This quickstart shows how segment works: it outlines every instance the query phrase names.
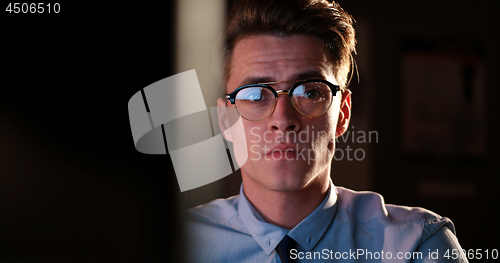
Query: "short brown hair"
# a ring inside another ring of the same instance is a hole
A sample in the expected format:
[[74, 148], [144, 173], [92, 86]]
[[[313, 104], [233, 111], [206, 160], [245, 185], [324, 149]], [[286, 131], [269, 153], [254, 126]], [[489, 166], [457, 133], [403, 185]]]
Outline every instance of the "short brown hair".
[[237, 41], [247, 36], [258, 34], [288, 36], [295, 34], [303, 34], [318, 37], [327, 47], [329, 51], [328, 57], [333, 67], [333, 73], [342, 88], [346, 88], [352, 61], [352, 54], [355, 50], [355, 32], [352, 24], [354, 19], [341, 8], [339, 4], [335, 2], [330, 3], [325, 0], [235, 0], [230, 10], [227, 23], [223, 55], [224, 78], [226, 85], [231, 72], [231, 58], [234, 47]]

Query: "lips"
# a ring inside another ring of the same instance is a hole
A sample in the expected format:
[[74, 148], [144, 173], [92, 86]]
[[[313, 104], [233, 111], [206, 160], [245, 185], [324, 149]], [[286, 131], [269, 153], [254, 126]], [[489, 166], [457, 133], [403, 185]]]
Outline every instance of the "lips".
[[283, 153], [289, 153], [293, 152], [294, 153], [302, 151], [302, 149], [300, 149], [298, 145], [290, 144], [279, 144], [264, 153], [266, 154], [264, 155], [269, 155], [282, 152]]

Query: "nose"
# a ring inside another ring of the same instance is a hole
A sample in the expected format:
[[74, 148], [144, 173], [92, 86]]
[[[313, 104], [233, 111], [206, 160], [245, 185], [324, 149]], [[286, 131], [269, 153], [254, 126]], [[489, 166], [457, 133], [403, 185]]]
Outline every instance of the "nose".
[[274, 111], [270, 117], [268, 124], [269, 130], [274, 131], [280, 131], [284, 132], [291, 131], [296, 131], [300, 130], [301, 126], [299, 115], [298, 117], [299, 112], [295, 110], [291, 103], [290, 97], [285, 93], [280, 92], [278, 97]]

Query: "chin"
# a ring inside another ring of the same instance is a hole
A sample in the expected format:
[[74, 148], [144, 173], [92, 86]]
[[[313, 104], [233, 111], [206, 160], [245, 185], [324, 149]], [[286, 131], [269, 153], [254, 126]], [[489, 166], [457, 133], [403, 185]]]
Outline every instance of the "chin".
[[254, 171], [266, 171], [264, 172], [245, 172], [244, 168], [241, 173], [245, 173], [249, 179], [257, 183], [270, 190], [277, 191], [290, 191], [304, 189], [302, 188], [306, 187], [311, 180], [310, 175], [311, 174], [309, 169], [301, 169], [298, 167], [309, 168], [302, 166], [296, 167], [292, 165], [286, 167], [266, 167], [264, 170], [261, 165], [260, 169], [254, 169]]
[[298, 181], [290, 182], [291, 181], [283, 182], [278, 182], [274, 181], [272, 182], [266, 181], [261, 183], [264, 187], [270, 190], [275, 191], [295, 191], [300, 190], [304, 188], [306, 184], [302, 182], [296, 182]]

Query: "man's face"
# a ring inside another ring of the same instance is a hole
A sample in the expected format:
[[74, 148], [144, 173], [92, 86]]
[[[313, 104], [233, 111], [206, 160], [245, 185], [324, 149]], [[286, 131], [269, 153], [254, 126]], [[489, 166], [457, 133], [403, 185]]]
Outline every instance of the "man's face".
[[[332, 104], [326, 113], [317, 117], [307, 117], [298, 112], [292, 105], [290, 99], [287, 95], [279, 95], [274, 112], [264, 120], [254, 122], [242, 119], [242, 130], [233, 133], [232, 141], [236, 152], [247, 151], [248, 159], [241, 167], [243, 180], [271, 190], [280, 191], [299, 190], [309, 185], [326, 181], [330, 173], [330, 166], [335, 146], [335, 135], [343, 130], [337, 131], [337, 123], [339, 119], [339, 110], [342, 98], [341, 92], [337, 92]], [[232, 62], [232, 68], [227, 84], [227, 94], [243, 85], [270, 82], [288, 81], [308, 79], [326, 79], [334, 84], [338, 84], [333, 75], [331, 65], [327, 60], [327, 49], [318, 38], [304, 35], [295, 35], [284, 37], [265, 35], [255, 35], [241, 39], [237, 42], [233, 51]], [[294, 83], [280, 83], [271, 86], [277, 90], [288, 90]], [[340, 113], [340, 121], [343, 126], [350, 116]], [[219, 99], [218, 105], [223, 107], [227, 105], [223, 99]], [[246, 140], [246, 145], [241, 140]]]

